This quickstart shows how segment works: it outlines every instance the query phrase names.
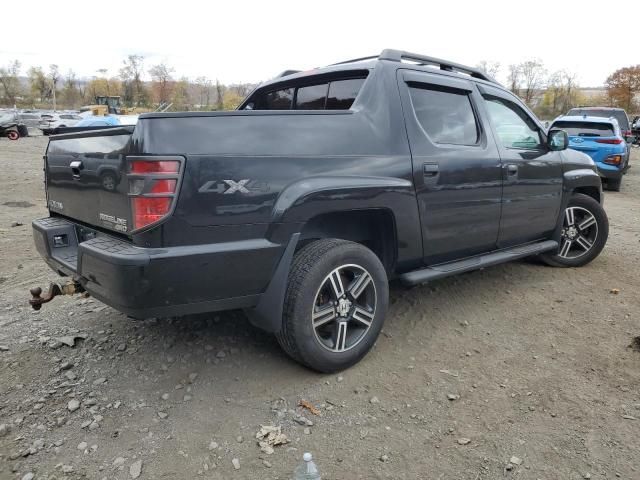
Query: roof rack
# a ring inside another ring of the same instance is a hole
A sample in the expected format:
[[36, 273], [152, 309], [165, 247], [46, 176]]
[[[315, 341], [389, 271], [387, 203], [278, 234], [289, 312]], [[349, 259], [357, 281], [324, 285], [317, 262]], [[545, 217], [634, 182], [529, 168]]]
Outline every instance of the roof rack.
[[444, 71], [458, 72], [467, 74], [472, 77], [495, 83], [497, 83], [497, 81], [478, 68], [470, 67], [441, 59], [403, 51], [390, 49], [384, 49], [378, 58], [381, 60], [387, 60], [401, 62], [404, 60], [413, 61], [420, 65], [430, 65], [438, 67]]
[[377, 59], [400, 62], [404, 60], [415, 62], [419, 65], [430, 65], [438, 67], [444, 71], [458, 72], [467, 74], [473, 77], [497, 84], [498, 82], [480, 69], [459, 64], [436, 58], [394, 49], [385, 49], [379, 55], [363, 57], [339, 62], [331, 65], [331, 66]]

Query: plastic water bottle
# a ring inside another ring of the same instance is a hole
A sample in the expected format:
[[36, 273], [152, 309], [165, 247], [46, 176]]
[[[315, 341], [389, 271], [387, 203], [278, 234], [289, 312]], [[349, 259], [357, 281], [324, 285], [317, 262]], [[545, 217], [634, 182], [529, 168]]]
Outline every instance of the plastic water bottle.
[[311, 453], [304, 453], [303, 457], [304, 463], [300, 465], [295, 469], [294, 474], [293, 480], [321, 480], [321, 477], [315, 464], [312, 460], [312, 456]]

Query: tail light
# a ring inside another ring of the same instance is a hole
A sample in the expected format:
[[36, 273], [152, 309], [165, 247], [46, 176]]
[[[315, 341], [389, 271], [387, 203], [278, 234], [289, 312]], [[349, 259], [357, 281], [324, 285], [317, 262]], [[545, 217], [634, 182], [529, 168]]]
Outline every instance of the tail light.
[[632, 134], [631, 130], [626, 130], [622, 132], [623, 136], [631, 136]]
[[128, 178], [129, 184], [129, 194], [131, 206], [133, 229], [138, 230], [157, 223], [169, 215], [174, 207], [177, 196], [179, 181], [182, 170], [183, 161], [182, 157], [130, 157]]
[[622, 156], [620, 155], [614, 155], [607, 157], [604, 161], [604, 163], [612, 165], [618, 166], [621, 164], [622, 160]]
[[620, 144], [624, 141], [621, 139], [618, 138], [614, 139], [598, 139], [594, 140], [598, 143], [607, 144]]

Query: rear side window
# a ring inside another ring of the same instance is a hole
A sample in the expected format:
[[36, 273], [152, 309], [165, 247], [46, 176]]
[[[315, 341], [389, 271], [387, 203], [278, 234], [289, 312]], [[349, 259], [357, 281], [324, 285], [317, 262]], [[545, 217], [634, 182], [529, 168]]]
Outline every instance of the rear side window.
[[284, 89], [270, 92], [264, 95], [263, 100], [257, 109], [272, 110], [287, 110], [291, 108], [293, 101], [293, 96], [294, 90], [291, 88]]
[[479, 133], [476, 119], [469, 95], [466, 91], [431, 85], [425, 86], [412, 84], [409, 90], [415, 114], [422, 128], [433, 142], [442, 144], [465, 145], [477, 145], [479, 138]]
[[345, 110], [350, 109], [362, 86], [365, 80], [364, 78], [357, 78], [359, 79], [338, 80], [330, 83], [326, 107], [327, 110]]
[[558, 128], [566, 131], [568, 135], [575, 136], [613, 136], [615, 135], [613, 127], [611, 124], [603, 123], [585, 122], [563, 121], [558, 121], [553, 124], [552, 128]]
[[362, 78], [350, 78], [330, 80], [319, 83], [312, 83], [312, 78], [306, 78], [299, 80], [305, 84], [282, 89], [254, 94], [245, 105], [243, 109], [266, 110], [287, 110], [291, 109], [302, 110], [346, 110], [350, 109], [366, 79], [366, 73], [352, 72], [362, 74]]
[[297, 90], [295, 108], [301, 110], [321, 110], [325, 109], [326, 97], [327, 97], [328, 83], [298, 88]]

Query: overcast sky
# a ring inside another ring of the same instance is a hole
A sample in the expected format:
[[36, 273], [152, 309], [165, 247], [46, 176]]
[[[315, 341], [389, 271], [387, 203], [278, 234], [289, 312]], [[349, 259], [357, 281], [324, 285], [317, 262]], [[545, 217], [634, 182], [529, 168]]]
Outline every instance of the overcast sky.
[[217, 78], [224, 83], [255, 82], [270, 78], [284, 69], [308, 69], [346, 59], [379, 53], [384, 48], [402, 49], [472, 65], [482, 60], [501, 62], [503, 69], [499, 79], [504, 82], [507, 65], [534, 58], [541, 59], [549, 71], [564, 69], [577, 73], [582, 86], [601, 86], [608, 75], [618, 68], [639, 63], [640, 0], [632, 0], [614, 3], [567, 0], [532, 0], [418, 1], [390, 0], [386, 2], [335, 0], [313, 1], [207, 1], [184, 0], [168, 2], [158, 0], [58, 1], [29, 0], [27, 10], [20, 2], [14, 20], [5, 8], [0, 23], [0, 66], [18, 58], [25, 73], [29, 66], [58, 64], [62, 73], [72, 69], [81, 77], [91, 77], [101, 68], [107, 68], [110, 75], [117, 75], [123, 59], [130, 54], [144, 54], [146, 67], [163, 61], [174, 68], [176, 76]]

